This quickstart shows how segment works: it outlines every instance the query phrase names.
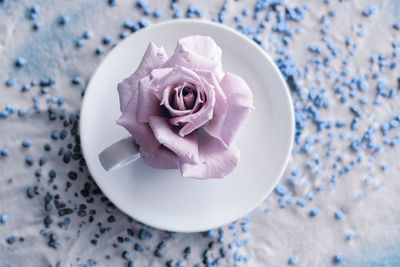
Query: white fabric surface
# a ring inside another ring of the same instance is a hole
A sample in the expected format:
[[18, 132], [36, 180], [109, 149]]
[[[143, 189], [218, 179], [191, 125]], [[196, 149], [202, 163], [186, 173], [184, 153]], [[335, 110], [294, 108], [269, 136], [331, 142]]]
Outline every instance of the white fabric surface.
[[[375, 266], [379, 263], [388, 266], [400, 266], [398, 255], [400, 210], [398, 203], [400, 184], [399, 148], [384, 145], [384, 152], [376, 153], [374, 162], [368, 162], [369, 152], [362, 153], [365, 159], [348, 173], [340, 177], [333, 190], [329, 190], [328, 183], [333, 172], [332, 164], [339, 152], [343, 153], [346, 164], [357, 155], [349, 148], [349, 141], [339, 137], [339, 129], [333, 139], [334, 156], [326, 158], [328, 130], [318, 133], [314, 124], [307, 122], [302, 136], [322, 137], [324, 141], [312, 147], [321, 158], [320, 168], [325, 170], [323, 174], [317, 174], [305, 165], [315, 157], [311, 154], [294, 153], [280, 185], [285, 185], [294, 199], [305, 199], [305, 194], [309, 191], [316, 195], [315, 199], [302, 208], [293, 203], [282, 209], [278, 202], [279, 196], [274, 193], [262, 205], [249, 215], [249, 232], [243, 232], [240, 223], [236, 223], [237, 239], [231, 229], [224, 227], [224, 244], [218, 244], [218, 233], [208, 239], [199, 234], [170, 234], [151, 229], [152, 238], [144, 241], [138, 239], [138, 231], [145, 227], [138, 223], [129, 221], [125, 215], [100, 200], [102, 195], [93, 195], [94, 184], [86, 170], [78, 173], [78, 178], [66, 192], [65, 185], [68, 180], [67, 173], [78, 168], [76, 160], [66, 165], [57, 154], [59, 148], [74, 140], [69, 133], [65, 140], [54, 141], [50, 139], [51, 131], [62, 129], [62, 121], [48, 121], [46, 96], [41, 97], [39, 113], [33, 109], [32, 97], [40, 94], [38, 87], [32, 87], [29, 92], [23, 93], [19, 91], [23, 84], [49, 76], [57, 81], [48, 94], [65, 98], [62, 108], [67, 114], [80, 111], [81, 92], [104, 55], [95, 56], [94, 51], [106, 34], [117, 41], [124, 20], [136, 21], [143, 16], [132, 1], [118, 1], [116, 7], [110, 7], [106, 1], [19, 1], [7, 0], [0, 4], [0, 111], [8, 105], [32, 111], [21, 119], [15, 114], [6, 119], [0, 118], [0, 148], [7, 148], [10, 152], [9, 157], [0, 157], [0, 214], [8, 213], [8, 221], [0, 226], [0, 266], [53, 266], [59, 261], [61, 266], [77, 266], [93, 258], [99, 266], [127, 266], [127, 261], [120, 256], [124, 250], [130, 251], [135, 266], [165, 266], [167, 259], [182, 260], [187, 267], [201, 262], [202, 254], [210, 241], [215, 241], [210, 253], [217, 256], [222, 245], [228, 253], [219, 266], [287, 266], [290, 256], [297, 255], [297, 266], [331, 266], [335, 254], [344, 254], [344, 266]], [[320, 111], [324, 119], [345, 120], [347, 134], [361, 137], [371, 123], [378, 127], [375, 143], [383, 143], [383, 138], [379, 126], [400, 114], [399, 95], [392, 100], [384, 99], [381, 106], [372, 104], [376, 94], [376, 83], [369, 70], [371, 53], [384, 53], [392, 60], [392, 40], [400, 41], [400, 32], [393, 29], [393, 21], [399, 20], [400, 6], [398, 1], [333, 1], [329, 5], [321, 1], [287, 1], [288, 6], [309, 5], [310, 9], [304, 20], [299, 23], [289, 22], [294, 28], [301, 27], [304, 32], [294, 35], [288, 49], [299, 67], [304, 67], [313, 55], [306, 50], [311, 43], [321, 44], [324, 55], [327, 51], [318, 28], [320, 16], [335, 8], [339, 11], [337, 16], [328, 20], [333, 24], [328, 35], [343, 52], [325, 72], [342, 70], [341, 59], [348, 57], [344, 39], [351, 35], [358, 45], [355, 56], [351, 57], [349, 78], [357, 74], [367, 74], [368, 91], [362, 95], [368, 96], [369, 104], [363, 106], [359, 104], [359, 95], [343, 105], [331, 89], [326, 94], [333, 100], [331, 108]], [[48, 228], [44, 227], [43, 220], [46, 215], [43, 198], [47, 192], [60, 195], [60, 200], [73, 209], [82, 204], [97, 211], [93, 222], [88, 224], [88, 215], [82, 218], [74, 214], [59, 218], [54, 207], [52, 212], [53, 224]], [[256, 25], [251, 17], [254, 1], [231, 1], [226, 16], [226, 24], [235, 27], [233, 17], [247, 7], [251, 10], [249, 17], [243, 19], [243, 24]], [[205, 19], [216, 17], [223, 1], [182, 1], [178, 5], [183, 15], [189, 3], [203, 7]], [[37, 2], [42, 7], [37, 17], [44, 25], [37, 33], [31, 30], [33, 21], [26, 19], [26, 10]], [[314, 86], [330, 88], [331, 81], [325, 77], [322, 81], [316, 81], [312, 67], [308, 78], [299, 80], [306, 92]], [[357, 103], [365, 113], [354, 133], [349, 128], [353, 115], [349, 109], [350, 103]], [[145, 18], [155, 23], [172, 17], [168, 1], [149, 1], [150, 7], [164, 10], [162, 19]], [[399, 67], [394, 70], [385, 72], [381, 79], [386, 80], [389, 87], [398, 87]], [[268, 24], [266, 32], [261, 35], [272, 57], [277, 58], [272, 43], [268, 39], [273, 22]], [[61, 248], [56, 250], [47, 246], [49, 237], [40, 233], [56, 233]], [[76, 48], [74, 43], [87, 29], [94, 34], [81, 48]], [[47, 162], [42, 168], [42, 176], [39, 180], [34, 175], [40, 155], [47, 155]], [[126, 228], [134, 229], [133, 242], [118, 243], [117, 236], [126, 236]], [[161, 258], [153, 257], [156, 246], [164, 239], [169, 240]], [[234, 239], [241, 240], [250, 239], [249, 244], [230, 250], [225, 247]], [[80, 192], [86, 182], [91, 185], [89, 198], [93, 196], [94, 202], [89, 204]], [[290, 172], [300, 167], [302, 179], [294, 184], [289, 182]], [[362, 10], [373, 4], [377, 6], [378, 12], [367, 18], [361, 15]], [[90, 242], [99, 231], [99, 221], [107, 229], [94, 247]], [[237, 249], [241, 255], [251, 255], [251, 260], [236, 263], [233, 256]], [[40, 193], [32, 199], [27, 198], [26, 189], [37, 185]], [[70, 22], [64, 26], [57, 25], [57, 18], [63, 14], [70, 14]], [[28, 62], [22, 69], [14, 68], [14, 60], [23, 56]], [[12, 235], [26, 239], [11, 245], [7, 244], [6, 238]], [[48, 173], [52, 168], [58, 172], [53, 184], [48, 184]], [[24, 162], [25, 156], [34, 156], [36, 166], [28, 167]], [[71, 217], [71, 223], [66, 229], [56, 226], [66, 217]], [[16, 77], [16, 85], [7, 88], [4, 82], [10, 77]], [[78, 75], [83, 79], [80, 85], [71, 85], [71, 77]], [[342, 210], [346, 216], [341, 220], [334, 219], [335, 210]], [[312, 207], [321, 210], [318, 216], [311, 218], [308, 213]], [[146, 250], [140, 253], [133, 250], [134, 243], [140, 243]], [[183, 251], [189, 245], [192, 251], [187, 260], [183, 260]], [[364, 37], [356, 37], [359, 23], [363, 23]], [[26, 139], [33, 143], [29, 149], [21, 148], [21, 142]], [[44, 152], [43, 145], [48, 142], [52, 145], [52, 151]], [[109, 224], [106, 219], [112, 214], [116, 217], [116, 222]], [[356, 238], [349, 242], [346, 238], [349, 233], [356, 233]], [[371, 186], [367, 186], [363, 180], [368, 176], [372, 178]], [[320, 193], [316, 189], [320, 183], [325, 183], [325, 189]], [[398, 134], [398, 128], [390, 131], [391, 138]], [[381, 164], [391, 165], [386, 171], [381, 171]], [[357, 198], [360, 191], [365, 193], [364, 201]], [[7, 181], [9, 177], [14, 178], [11, 185]], [[58, 190], [52, 189], [54, 183], [58, 185]], [[260, 20], [266, 15], [262, 11]], [[302, 182], [309, 182], [306, 188]], [[382, 189], [375, 189], [378, 183]], [[108, 261], [104, 255], [111, 255]]]

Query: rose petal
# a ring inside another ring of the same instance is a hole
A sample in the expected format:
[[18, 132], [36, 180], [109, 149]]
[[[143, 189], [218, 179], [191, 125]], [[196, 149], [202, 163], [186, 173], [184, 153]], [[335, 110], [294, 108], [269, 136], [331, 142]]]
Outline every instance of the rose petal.
[[175, 169], [179, 168], [178, 158], [176, 154], [167, 148], [163, 146], [160, 146], [159, 148], [152, 152], [148, 152], [144, 149], [140, 149], [140, 152], [144, 163], [152, 167], [162, 169]]
[[156, 97], [153, 91], [150, 87], [150, 76], [147, 76], [139, 81], [138, 97], [137, 108], [137, 113], [136, 117], [138, 122], [145, 123], [149, 123], [149, 116], [160, 116], [163, 112], [159, 99]]
[[132, 75], [125, 79], [120, 83], [118, 84], [118, 88], [120, 104], [120, 108], [122, 112], [123, 112], [127, 105], [131, 97], [132, 93], [138, 89], [138, 84], [139, 80], [148, 75], [152, 69], [160, 67], [167, 59], [166, 53], [163, 47], [157, 47], [152, 41], [148, 46], [140, 64], [138, 68]]
[[121, 116], [117, 123], [122, 126], [134, 137], [137, 144], [142, 148], [150, 152], [155, 150], [161, 145], [154, 136], [148, 124], [137, 122], [136, 118], [138, 91], [132, 93], [131, 99], [128, 103], [125, 110]]
[[150, 86], [154, 92], [154, 93], [161, 101], [164, 96], [164, 90], [169, 86], [179, 85], [185, 83], [183, 82], [194, 84], [194, 85], [201, 84], [201, 80], [199, 76], [193, 71], [187, 68], [178, 66], [172, 69], [168, 68], [155, 70], [151, 73], [152, 77], [151, 84]]
[[200, 76], [206, 80], [211, 86], [213, 86], [215, 94], [215, 98], [214, 115], [221, 115], [225, 113], [226, 108], [227, 98], [213, 72], [205, 71], [196, 71], [199, 75]]
[[224, 143], [205, 132], [198, 136], [199, 148], [199, 163], [194, 164], [180, 160], [180, 169], [183, 177], [187, 177], [203, 179], [208, 178], [222, 178], [232, 172], [236, 168], [240, 155], [238, 148], [233, 144], [228, 148]]
[[[170, 90], [169, 98], [170, 100], [173, 98], [172, 104], [172, 108], [182, 111], [187, 111], [187, 110], [184, 103], [181, 91], [182, 91], [182, 85], [177, 87], [176, 87], [172, 90]], [[169, 100], [168, 102], [170, 102]]]
[[238, 129], [247, 116], [249, 112], [253, 107], [253, 98], [252, 93], [246, 82], [238, 76], [228, 73], [226, 73], [220, 84], [227, 98], [227, 108], [225, 114], [214, 117], [205, 127], [206, 131], [213, 136], [219, 139], [229, 146], [231, 143]]
[[153, 69], [150, 73], [151, 80], [155, 80], [156, 81], [162, 78], [174, 69], [172, 68], [159, 68], [157, 69]]
[[160, 90], [158, 87], [157, 89], [159, 90], [156, 90], [155, 86], [161, 86], [157, 84], [159, 80], [165, 76], [173, 70], [172, 68], [159, 68], [161, 69], [156, 69], [152, 70], [150, 74], [151, 80], [152, 81], [150, 87], [156, 97], [161, 101], [163, 96], [163, 90]]
[[196, 112], [189, 115], [179, 117], [171, 118], [170, 123], [174, 125], [185, 125], [179, 130], [179, 135], [183, 137], [184, 136], [191, 133], [195, 130], [203, 126], [203, 125], [211, 120], [213, 116], [213, 112], [215, 104], [215, 94], [212, 86], [207, 83], [202, 77], [202, 85], [198, 90], [198, 95], [202, 93], [206, 94], [207, 101], [203, 103], [202, 108]]
[[197, 90], [197, 93], [196, 100], [192, 109], [191, 113], [195, 113], [199, 111], [203, 106], [204, 102], [203, 100], [205, 97], [205, 93], [203, 91], [195, 89]]
[[169, 124], [168, 119], [156, 116], [151, 116], [149, 124], [153, 132], [155, 137], [158, 141], [169, 149], [176, 153], [179, 158], [185, 158], [189, 162], [194, 163], [198, 161], [198, 147], [197, 138], [194, 134], [183, 137], [179, 136], [175, 127]]
[[221, 77], [223, 76], [221, 59], [222, 53], [220, 48], [213, 39], [207, 36], [194, 35], [183, 38], [178, 41], [177, 46], [173, 55], [164, 63], [163, 67], [170, 67], [181, 66], [186, 67], [192, 69], [214, 71], [217, 77]]

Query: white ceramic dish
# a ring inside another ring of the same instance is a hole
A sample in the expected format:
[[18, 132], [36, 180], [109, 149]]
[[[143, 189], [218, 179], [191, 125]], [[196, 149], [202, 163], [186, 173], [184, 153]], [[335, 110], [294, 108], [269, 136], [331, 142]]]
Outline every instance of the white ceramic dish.
[[[86, 91], [81, 111], [80, 128], [82, 149], [89, 169], [97, 184], [108, 198], [124, 212], [140, 222], [164, 230], [182, 232], [197, 232], [219, 227], [242, 217], [257, 207], [273, 189], [284, 171], [291, 152], [294, 133], [294, 117], [291, 99], [286, 83], [274, 63], [260, 47], [239, 32], [215, 23], [196, 20], [174, 20], [149, 27], [129, 36], [108, 54], [93, 75]], [[179, 38], [194, 34], [207, 35], [213, 38], [223, 51], [223, 69], [243, 77], [253, 91], [255, 110], [251, 112], [234, 140], [241, 152], [241, 158], [239, 164], [233, 173], [221, 180], [216, 179], [200, 180], [181, 178], [179, 170], [159, 170], [148, 167], [140, 160], [119, 170], [106, 172], [99, 163], [98, 154], [107, 146], [129, 135], [125, 129], [115, 123], [120, 115], [118, 95], [116, 85], [136, 69], [150, 40], [164, 47], [170, 56]]]

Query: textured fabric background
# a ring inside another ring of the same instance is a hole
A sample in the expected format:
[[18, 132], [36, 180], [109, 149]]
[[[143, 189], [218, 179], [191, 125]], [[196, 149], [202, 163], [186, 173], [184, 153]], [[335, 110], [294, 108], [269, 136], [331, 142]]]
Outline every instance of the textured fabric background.
[[[258, 19], [253, 19], [255, 0], [228, 1], [223, 15], [226, 24], [232, 27], [243, 24], [247, 33], [264, 47], [269, 55], [280, 62], [280, 67], [290, 81], [299, 125], [304, 126], [295, 146], [291, 161], [278, 187], [265, 202], [248, 216], [231, 225], [205, 233], [184, 234], [168, 233], [147, 227], [130, 219], [116, 208], [98, 190], [77, 150], [75, 158], [68, 163], [68, 154], [58, 152], [61, 147], [68, 151], [68, 144], [75, 146], [78, 139], [72, 135], [76, 130], [77, 116], [81, 103], [82, 95], [90, 77], [103, 57], [120, 38], [120, 32], [132, 33], [122, 25], [127, 20], [137, 23], [141, 17], [151, 24], [172, 18], [175, 11], [171, 10], [169, 1], [148, 0], [148, 7], [162, 11], [162, 17], [145, 16], [132, 0], [117, 0], [114, 7], [107, 1], [0, 0], [0, 113], [0, 149], [8, 149], [9, 156], [0, 156], [0, 216], [7, 213], [6, 223], [0, 223], [0, 266], [128, 266], [128, 262], [120, 255], [127, 250], [135, 266], [165, 266], [172, 259], [171, 266], [193, 266], [204, 261], [225, 266], [286, 266], [291, 257], [296, 256], [295, 266], [335, 266], [335, 255], [343, 255], [342, 266], [399, 266], [400, 214], [399, 196], [400, 188], [400, 152], [396, 142], [399, 131], [395, 121], [400, 112], [399, 96], [391, 95], [399, 89], [399, 48], [392, 41], [400, 42], [400, 33], [393, 25], [400, 17], [400, 2], [396, 0], [322, 1], [285, 1], [288, 8], [300, 6], [299, 21], [286, 19], [293, 36], [278, 31], [286, 26], [277, 23], [276, 12], [271, 13], [272, 8], [260, 11]], [[203, 19], [217, 18], [224, 1], [181, 1], [175, 5], [183, 17], [191, 4], [204, 10]], [[52, 77], [56, 84], [46, 87], [49, 93], [41, 93], [41, 86], [31, 86], [29, 91], [21, 92], [22, 85]], [[356, 115], [349, 108], [356, 104], [363, 114], [358, 118], [357, 129], [351, 126]], [[76, 43], [85, 31], [90, 31], [91, 37], [79, 48]], [[50, 137], [55, 130], [60, 134], [64, 128], [68, 133], [65, 139], [54, 140]], [[41, 8], [35, 19], [29, 19], [31, 6], [38, 4]], [[250, 14], [239, 23], [233, 19], [247, 7]], [[261, 33], [253, 32], [267, 16], [270, 20]], [[376, 12], [367, 17], [362, 15], [363, 9], [376, 6]], [[387, 136], [381, 130], [382, 124], [393, 121]], [[308, 51], [311, 43], [321, 47], [321, 54]], [[66, 116], [65, 120], [49, 120], [49, 113]], [[358, 152], [349, 146], [356, 140], [363, 140]], [[21, 56], [27, 61], [24, 67], [16, 67], [15, 62]], [[51, 195], [51, 211], [45, 209], [47, 192]], [[68, 14], [69, 22], [60, 26], [59, 18]], [[42, 26], [37, 32], [32, 29], [34, 22], [41, 22]], [[23, 139], [33, 143], [28, 149], [21, 146]], [[111, 44], [103, 45], [103, 36], [111, 37]], [[71, 78], [80, 76], [81, 84], [72, 84]], [[49, 246], [50, 234], [56, 234], [57, 240]], [[27, 196], [29, 187], [36, 191], [32, 199]], [[334, 216], [339, 209], [344, 215], [341, 221]], [[24, 160], [30, 156], [35, 160], [32, 167]], [[68, 175], [72, 170], [78, 174], [77, 179], [71, 179]], [[387, 82], [378, 92], [376, 88], [379, 81]], [[15, 84], [7, 86], [6, 81], [15, 76]], [[39, 166], [41, 156], [47, 156], [46, 164]], [[319, 209], [318, 216], [310, 216], [311, 209]], [[284, 15], [285, 7], [281, 5], [275, 9]], [[337, 120], [344, 120], [344, 127], [335, 126]], [[105, 52], [97, 56], [95, 51], [100, 46]], [[46, 227], [44, 221], [49, 215], [52, 223]], [[51, 151], [44, 151], [43, 146], [51, 143]], [[71, 214], [63, 214], [64, 207], [72, 210]], [[377, 132], [366, 132], [372, 124]], [[350, 233], [356, 234], [354, 240], [347, 240]], [[65, 99], [62, 105], [56, 104], [59, 98]], [[15, 243], [9, 243], [9, 237], [16, 237]], [[290, 54], [292, 59], [283, 57]], [[269, 3], [279, 1], [259, 1]]]

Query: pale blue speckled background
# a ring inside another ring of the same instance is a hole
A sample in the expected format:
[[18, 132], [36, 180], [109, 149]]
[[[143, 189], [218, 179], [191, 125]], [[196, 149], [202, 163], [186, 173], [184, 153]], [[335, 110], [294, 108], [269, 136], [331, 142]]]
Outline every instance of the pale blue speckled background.
[[[138, 21], [143, 15], [132, 0], [117, 0], [117, 6], [111, 8], [105, 0], [0, 0], [0, 111], [8, 105], [32, 111], [22, 119], [14, 115], [7, 119], [0, 119], [0, 149], [6, 146], [10, 151], [9, 158], [0, 158], [0, 214], [7, 213], [9, 217], [5, 225], [0, 224], [0, 266], [53, 266], [58, 262], [63, 266], [78, 266], [93, 258], [99, 266], [127, 266], [127, 262], [120, 257], [123, 250], [130, 250], [136, 266], [164, 266], [168, 259], [183, 260], [185, 267], [201, 262], [202, 254], [211, 240], [217, 244], [218, 238], [205, 238], [200, 234], [179, 234], [172, 236], [159, 230], [151, 230], [153, 237], [146, 241], [133, 240], [146, 248], [143, 253], [134, 252], [131, 243], [120, 244], [118, 248], [111, 247], [118, 235], [126, 236], [126, 228], [131, 227], [137, 233], [144, 226], [131, 222], [120, 211], [107, 207], [96, 195], [94, 204], [88, 204], [88, 209], [96, 209], [95, 224], [81, 223], [88, 218], [82, 219], [74, 215], [68, 230], [60, 229], [55, 224], [44, 230], [43, 219], [45, 215], [43, 197], [47, 191], [53, 192], [43, 177], [39, 184], [33, 174], [36, 167], [26, 167], [23, 159], [30, 154], [37, 160], [44, 153], [42, 147], [45, 142], [53, 143], [53, 152], [47, 153], [48, 161], [42, 171], [45, 178], [50, 168], [57, 171], [56, 183], [63, 190], [58, 190], [62, 200], [73, 207], [86, 201], [78, 194], [86, 181], [90, 183], [86, 169], [68, 192], [64, 192], [67, 171], [77, 168], [76, 161], [66, 166], [56, 153], [62, 143], [50, 141], [50, 132], [61, 127], [61, 122], [48, 122], [46, 109], [49, 94], [66, 99], [62, 109], [68, 113], [79, 112], [82, 91], [104, 55], [97, 56], [93, 53], [98, 46], [104, 47], [105, 54], [112, 48], [101, 44], [102, 37], [108, 35], [116, 43], [125, 20]], [[318, 175], [305, 166], [313, 156], [294, 153], [281, 184], [286, 186], [295, 200], [303, 198], [306, 192], [313, 192], [317, 197], [303, 209], [289, 203], [285, 209], [280, 208], [277, 194], [273, 194], [256, 210], [249, 215], [250, 232], [244, 232], [237, 226], [238, 237], [227, 227], [223, 227], [225, 234], [225, 245], [235, 239], [251, 241], [246, 245], [231, 250], [219, 266], [286, 266], [289, 258], [296, 254], [298, 259], [295, 266], [331, 266], [335, 254], [342, 253], [345, 259], [343, 266], [400, 266], [400, 207], [399, 203], [400, 181], [400, 152], [398, 147], [376, 154], [370, 171], [367, 167], [367, 153], [363, 165], [355, 167], [338, 182], [332, 191], [317, 192], [316, 187], [321, 183], [329, 183], [332, 161], [324, 158], [326, 146], [315, 147], [323, 161], [324, 174]], [[378, 126], [400, 114], [399, 96], [393, 100], [386, 100], [380, 107], [372, 105], [377, 81], [370, 78], [369, 59], [372, 53], [392, 54], [391, 41], [400, 41], [400, 32], [393, 29], [392, 23], [400, 20], [400, 2], [396, 0], [343, 1], [334, 0], [328, 5], [322, 0], [294, 0], [285, 2], [290, 6], [309, 4], [310, 10], [305, 19], [299, 23], [290, 22], [294, 29], [301, 26], [303, 32], [294, 36], [288, 50], [292, 54], [298, 66], [303, 67], [312, 56], [306, 49], [310, 43], [319, 43], [323, 47], [318, 27], [321, 15], [335, 8], [339, 11], [338, 17], [330, 18], [332, 25], [329, 35], [343, 52], [338, 58], [346, 58], [345, 36], [351, 35], [359, 45], [350, 65], [351, 75], [358, 73], [368, 75], [369, 90], [366, 94], [371, 103], [362, 107], [365, 113], [371, 112], [371, 116], [360, 123], [359, 130], [352, 134], [360, 136], [370, 123]], [[40, 98], [40, 112], [34, 111], [32, 97], [40, 94], [37, 86], [25, 93], [19, 92], [22, 85], [49, 75], [57, 81], [48, 94]], [[347, 130], [353, 116], [347, 105], [341, 104], [338, 97], [328, 92], [333, 101], [332, 107], [322, 111], [323, 116], [334, 121], [340, 118], [346, 120]], [[178, 7], [183, 14], [191, 3], [204, 9], [204, 19], [216, 18], [224, 1], [187, 1], [179, 1]], [[255, 1], [251, 0], [229, 1], [225, 24], [236, 27], [233, 17], [248, 6], [251, 11]], [[161, 19], [145, 17], [152, 24], [171, 19], [173, 12], [169, 8], [170, 1], [148, 0], [149, 7], [164, 10]], [[102, 235], [96, 247], [89, 242], [98, 231], [97, 222], [107, 224], [108, 211], [118, 219], [107, 234]], [[26, 17], [27, 10], [36, 3], [41, 7], [36, 20], [44, 24], [37, 33], [32, 30], [33, 21]], [[345, 153], [345, 161], [351, 161], [355, 154], [348, 148], [348, 141], [335, 137], [334, 141], [335, 151]], [[316, 83], [312, 70], [310, 77], [301, 81], [307, 91], [315, 84], [319, 87], [329, 87], [330, 83], [328, 79]], [[62, 248], [55, 250], [47, 246], [48, 238], [39, 233], [56, 232]], [[268, 53], [277, 59], [268, 24], [267, 31], [259, 36], [265, 41]], [[397, 87], [396, 78], [400, 76], [399, 67], [392, 71], [388, 71], [381, 77], [392, 87]], [[163, 239], [170, 239], [161, 259], [153, 256], [155, 247]], [[292, 184], [288, 182], [291, 170], [301, 168], [303, 177], [300, 183]], [[26, 187], [39, 185], [40, 195], [31, 200], [26, 197]], [[75, 42], [88, 29], [93, 35], [81, 48], [75, 47]], [[313, 124], [307, 124], [304, 135], [328, 137], [327, 132], [317, 133]], [[360, 11], [373, 4], [378, 7], [377, 13], [368, 18], [362, 16]], [[235, 250], [252, 257], [250, 261], [234, 263]], [[26, 240], [9, 246], [5, 240], [10, 235], [23, 236]], [[364, 37], [358, 38], [350, 26], [363, 23]], [[71, 17], [68, 25], [60, 26], [57, 22], [59, 17], [67, 13]], [[14, 64], [17, 57], [24, 57], [28, 62], [23, 68], [17, 69]], [[336, 209], [344, 210], [346, 217], [341, 221], [335, 220], [333, 214]], [[183, 249], [190, 245], [193, 251], [187, 262], [183, 259]], [[308, 211], [316, 207], [322, 211], [318, 217], [310, 219]], [[21, 148], [21, 141], [28, 138], [33, 145], [27, 150]], [[18, 82], [12, 87], [5, 86], [5, 80], [14, 76]], [[78, 74], [82, 80], [81, 85], [71, 85], [71, 78]], [[373, 184], [367, 188], [363, 180], [367, 175], [372, 177]], [[356, 239], [348, 242], [345, 236], [351, 232], [357, 233]], [[242, 20], [245, 25], [257, 24], [250, 16]], [[341, 63], [338, 59], [329, 69], [341, 70]], [[391, 168], [384, 172], [379, 167], [388, 162]], [[356, 196], [364, 191], [367, 199], [360, 201]], [[218, 255], [219, 243], [209, 252]], [[383, 138], [378, 130], [376, 142], [382, 142]], [[52, 216], [56, 222], [61, 221], [53, 210]], [[13, 177], [13, 184], [7, 184], [8, 177]], [[383, 186], [380, 191], [374, 189], [377, 184]], [[400, 132], [394, 128], [391, 137]], [[350, 103], [359, 103], [357, 96]], [[111, 256], [111, 260], [104, 259], [106, 254]]]

